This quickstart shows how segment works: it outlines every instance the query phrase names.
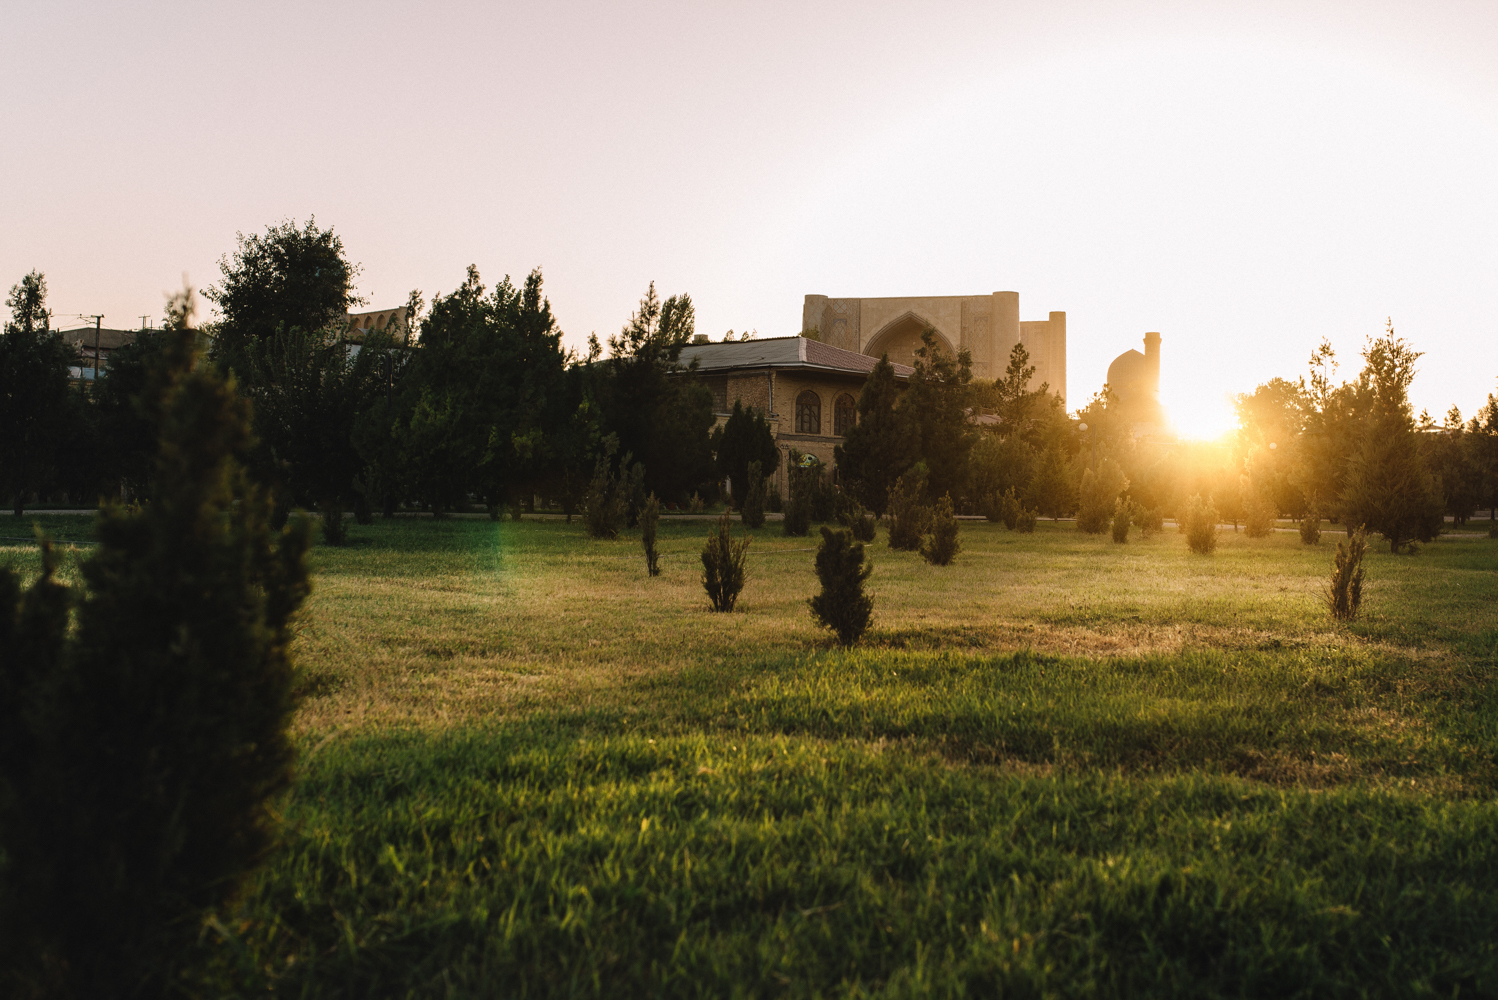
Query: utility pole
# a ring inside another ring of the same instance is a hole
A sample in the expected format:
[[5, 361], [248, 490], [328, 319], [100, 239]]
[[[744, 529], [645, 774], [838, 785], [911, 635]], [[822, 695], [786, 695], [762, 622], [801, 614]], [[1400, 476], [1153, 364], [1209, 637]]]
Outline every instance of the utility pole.
[[[101, 333], [102, 314], [89, 315], [85, 314], [81, 318], [93, 318], [96, 322], [96, 332], [94, 348], [95, 350], [93, 361], [93, 380], [97, 381], [99, 370], [100, 337]], [[82, 369], [80, 365], [80, 374]]]

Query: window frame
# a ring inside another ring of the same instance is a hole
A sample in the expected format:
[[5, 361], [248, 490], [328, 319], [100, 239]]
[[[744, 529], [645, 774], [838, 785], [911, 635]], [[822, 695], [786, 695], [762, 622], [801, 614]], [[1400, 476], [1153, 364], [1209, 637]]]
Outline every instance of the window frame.
[[819, 393], [811, 389], [806, 389], [797, 394], [795, 402], [795, 421], [796, 433], [817, 435], [821, 434], [821, 399]]
[[[842, 392], [833, 401], [833, 432], [835, 436], [844, 437], [857, 424], [857, 405], [851, 393]], [[840, 419], [845, 411], [847, 415], [846, 424], [841, 424]], [[848, 401], [845, 408], [841, 405], [844, 400]]]

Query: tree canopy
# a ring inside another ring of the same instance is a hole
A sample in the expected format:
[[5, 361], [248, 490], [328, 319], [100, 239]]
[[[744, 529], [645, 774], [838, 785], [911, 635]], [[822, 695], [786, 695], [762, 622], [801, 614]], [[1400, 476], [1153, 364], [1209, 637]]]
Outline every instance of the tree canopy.
[[290, 220], [266, 228], [265, 234], [236, 233], [237, 247], [233, 253], [220, 258], [221, 281], [202, 291], [221, 313], [216, 332], [215, 353], [222, 363], [238, 361], [237, 352], [250, 342], [271, 337], [279, 330], [323, 331], [351, 309], [365, 301], [354, 293], [354, 282], [361, 268], [347, 261], [342, 240], [331, 228], [321, 229], [311, 217], [301, 226]]

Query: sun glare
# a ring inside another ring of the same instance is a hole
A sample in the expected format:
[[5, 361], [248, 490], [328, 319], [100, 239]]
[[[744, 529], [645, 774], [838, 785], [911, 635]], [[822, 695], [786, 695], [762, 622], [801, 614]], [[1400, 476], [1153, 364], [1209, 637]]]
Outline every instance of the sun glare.
[[1214, 396], [1211, 391], [1196, 393], [1178, 390], [1173, 392], [1166, 384], [1161, 390], [1162, 404], [1174, 430], [1180, 437], [1193, 440], [1215, 440], [1231, 432], [1238, 425], [1229, 397], [1225, 394]]

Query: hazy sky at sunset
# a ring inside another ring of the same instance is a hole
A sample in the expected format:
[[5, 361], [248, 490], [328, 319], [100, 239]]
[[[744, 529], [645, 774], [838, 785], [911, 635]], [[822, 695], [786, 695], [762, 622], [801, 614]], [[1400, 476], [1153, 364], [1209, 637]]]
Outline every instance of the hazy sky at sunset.
[[490, 282], [539, 267], [570, 344], [617, 331], [652, 278], [662, 293], [690, 292], [701, 332], [797, 333], [805, 293], [852, 296], [1020, 292], [1022, 319], [1068, 312], [1070, 406], [1099, 389], [1109, 360], [1155, 329], [1163, 335], [1163, 394], [1183, 430], [1212, 430], [1226, 422], [1225, 395], [1301, 370], [1314, 344], [1328, 337], [1354, 372], [1362, 339], [1392, 321], [1425, 355], [1413, 392], [1417, 407], [1473, 409], [1498, 383], [1498, 3], [1269, 3], [715, 4], [102, 4], [0, 2], [0, 282], [7, 288], [33, 267], [46, 272], [57, 314], [104, 312], [106, 326], [136, 326], [186, 274], [197, 288], [211, 283], [237, 232], [312, 214], [341, 233], [371, 307], [400, 305], [409, 290], [451, 291], [471, 261]]

